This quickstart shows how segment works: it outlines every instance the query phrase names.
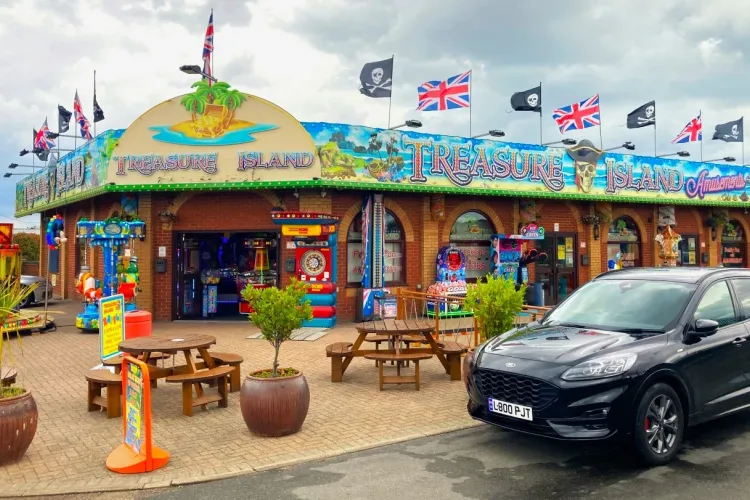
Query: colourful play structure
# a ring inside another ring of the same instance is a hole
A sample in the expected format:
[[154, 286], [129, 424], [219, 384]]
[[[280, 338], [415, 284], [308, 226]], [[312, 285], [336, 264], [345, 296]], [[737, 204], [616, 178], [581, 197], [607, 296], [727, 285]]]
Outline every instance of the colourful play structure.
[[302, 325], [306, 327], [332, 327], [336, 324], [337, 232], [339, 217], [328, 214], [300, 212], [273, 211], [271, 215], [273, 222], [281, 227], [282, 236], [289, 237], [295, 246], [294, 270], [296, 278], [307, 284], [307, 292], [305, 299], [311, 302], [313, 318]]
[[[22, 271], [22, 261], [21, 250], [18, 244], [13, 244], [13, 224], [3, 222], [0, 226], [0, 280], [11, 279], [19, 288]], [[4, 334], [37, 329], [43, 330], [52, 325], [54, 319], [43, 312], [23, 310], [14, 313], [1, 325], [0, 333]]]
[[[117, 219], [109, 219], [104, 221], [81, 221], [77, 223], [76, 238], [87, 240], [88, 244], [85, 248], [102, 248], [103, 276], [99, 281], [93, 273], [90, 266], [82, 266], [77, 281], [76, 287], [84, 302], [84, 311], [76, 316], [76, 327], [85, 332], [99, 332], [99, 299], [117, 294], [125, 295], [126, 313], [136, 309], [135, 301], [138, 291], [139, 276], [137, 260], [133, 246], [134, 240], [145, 238], [145, 223], [141, 221], [125, 221]], [[84, 262], [88, 263], [88, 251], [84, 249]]]

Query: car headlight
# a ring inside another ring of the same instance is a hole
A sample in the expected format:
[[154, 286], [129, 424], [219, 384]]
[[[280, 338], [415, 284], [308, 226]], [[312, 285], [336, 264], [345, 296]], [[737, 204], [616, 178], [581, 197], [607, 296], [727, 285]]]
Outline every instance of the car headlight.
[[621, 354], [615, 354], [599, 357], [579, 364], [569, 369], [562, 375], [562, 379], [568, 381], [577, 381], [599, 379], [620, 375], [628, 371], [634, 364], [638, 356], [633, 353], [623, 353]]

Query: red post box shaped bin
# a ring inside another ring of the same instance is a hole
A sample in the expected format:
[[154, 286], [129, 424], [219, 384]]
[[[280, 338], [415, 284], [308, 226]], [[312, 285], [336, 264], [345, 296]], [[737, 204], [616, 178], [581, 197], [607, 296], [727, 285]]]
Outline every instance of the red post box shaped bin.
[[142, 337], [152, 337], [152, 314], [147, 311], [136, 310], [124, 313], [125, 327], [125, 335], [126, 339]]

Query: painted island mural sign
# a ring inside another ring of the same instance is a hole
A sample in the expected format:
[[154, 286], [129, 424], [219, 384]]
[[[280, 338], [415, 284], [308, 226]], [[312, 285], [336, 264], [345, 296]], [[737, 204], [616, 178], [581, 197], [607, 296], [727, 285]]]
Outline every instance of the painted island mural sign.
[[151, 109], [126, 130], [110, 162], [110, 176], [118, 184], [173, 184], [215, 182], [250, 182], [304, 180], [319, 176], [320, 172], [313, 142], [302, 125], [288, 113], [267, 101], [241, 92], [220, 81], [210, 85], [202, 80], [192, 85], [193, 92], [165, 102]]
[[316, 142], [321, 162], [321, 176], [333, 184], [369, 186], [376, 189], [416, 189], [488, 194], [591, 199], [610, 199], [613, 195], [634, 201], [705, 204], [742, 204], [750, 201], [746, 190], [750, 175], [744, 167], [605, 153], [586, 140], [569, 149], [386, 130], [340, 124], [306, 123], [305, 127]]

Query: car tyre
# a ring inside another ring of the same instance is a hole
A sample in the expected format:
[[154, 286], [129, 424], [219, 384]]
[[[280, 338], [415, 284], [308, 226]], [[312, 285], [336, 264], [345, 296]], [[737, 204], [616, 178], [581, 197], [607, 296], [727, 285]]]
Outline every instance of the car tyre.
[[28, 295], [17, 305], [18, 309], [25, 308], [31, 305], [32, 303], [32, 297], [33, 293]]
[[681, 447], [683, 436], [685, 419], [680, 399], [676, 392], [670, 385], [663, 383], [657, 383], [649, 388], [642, 396], [638, 404], [635, 418], [633, 435], [634, 441], [634, 450], [641, 461], [650, 466], [663, 465], [673, 460]]

